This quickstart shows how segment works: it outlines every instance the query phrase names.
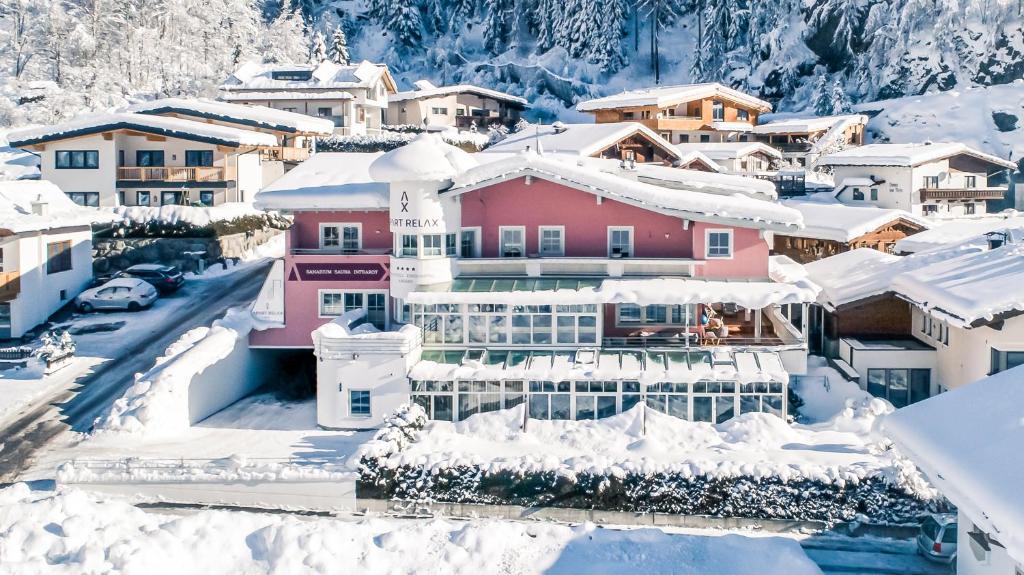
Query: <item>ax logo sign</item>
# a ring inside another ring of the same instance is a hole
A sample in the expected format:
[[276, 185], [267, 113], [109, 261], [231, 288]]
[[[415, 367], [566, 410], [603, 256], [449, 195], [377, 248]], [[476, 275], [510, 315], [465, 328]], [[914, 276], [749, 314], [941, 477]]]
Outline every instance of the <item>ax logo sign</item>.
[[408, 208], [409, 198], [407, 192], [403, 191], [402, 196], [400, 201], [401, 203], [401, 213], [408, 213]]

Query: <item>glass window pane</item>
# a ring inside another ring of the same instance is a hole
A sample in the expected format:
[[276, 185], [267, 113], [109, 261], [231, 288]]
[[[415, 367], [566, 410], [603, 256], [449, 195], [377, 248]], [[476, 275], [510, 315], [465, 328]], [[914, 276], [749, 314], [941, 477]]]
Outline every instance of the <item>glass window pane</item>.
[[926, 399], [930, 396], [930, 370], [926, 369], [913, 369], [909, 371], [911, 375], [910, 398], [910, 402], [913, 403]]
[[908, 370], [902, 369], [889, 369], [887, 379], [889, 390], [889, 400], [895, 407], [899, 408], [908, 405], [909, 399], [908, 395], [909, 391]]
[[551, 394], [551, 419], [556, 420], [571, 420], [570, 398], [569, 394], [560, 394]]
[[715, 401], [716, 413], [716, 423], [722, 423], [730, 419], [735, 416], [735, 404], [733, 396], [718, 396]]
[[[548, 404], [548, 394], [531, 394], [529, 401], [529, 417], [531, 418], [544, 420], [549, 419]], [[533, 384], [531, 381], [531, 387]]]
[[713, 402], [711, 397], [693, 397], [693, 420], [700, 422], [712, 422], [712, 412]]
[[868, 369], [868, 376], [867, 391], [872, 395], [881, 398], [886, 398], [885, 381], [885, 370], [879, 369]]
[[689, 418], [688, 411], [688, 395], [671, 394], [667, 396], [668, 398], [668, 413], [673, 416], [685, 420]]
[[590, 420], [595, 419], [595, 411], [594, 407], [595, 397], [591, 395], [576, 396], [576, 420]]
[[622, 394], [622, 408], [623, 412], [627, 411], [632, 408], [640, 402], [641, 396], [638, 394]]
[[597, 402], [597, 418], [599, 419], [609, 417], [616, 414], [616, 397], [609, 395], [605, 396], [599, 396], [596, 398]]

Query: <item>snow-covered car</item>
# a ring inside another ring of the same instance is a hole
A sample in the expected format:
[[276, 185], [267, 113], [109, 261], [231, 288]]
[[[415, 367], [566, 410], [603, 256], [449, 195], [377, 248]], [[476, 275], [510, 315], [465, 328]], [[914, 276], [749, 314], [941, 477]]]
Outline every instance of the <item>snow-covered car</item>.
[[184, 277], [181, 271], [177, 267], [158, 264], [137, 264], [126, 269], [118, 274], [116, 277], [124, 277], [141, 279], [153, 285], [160, 293], [165, 294], [173, 292], [180, 288], [184, 283]]
[[957, 549], [957, 514], [931, 514], [921, 523], [917, 543], [919, 553], [928, 559], [945, 563], [950, 563], [955, 561]]
[[85, 290], [76, 297], [75, 302], [77, 308], [81, 311], [87, 313], [95, 310], [110, 309], [122, 309], [130, 311], [137, 311], [150, 306], [158, 299], [159, 295], [156, 289], [148, 282], [135, 278], [124, 277], [111, 280], [98, 287]]

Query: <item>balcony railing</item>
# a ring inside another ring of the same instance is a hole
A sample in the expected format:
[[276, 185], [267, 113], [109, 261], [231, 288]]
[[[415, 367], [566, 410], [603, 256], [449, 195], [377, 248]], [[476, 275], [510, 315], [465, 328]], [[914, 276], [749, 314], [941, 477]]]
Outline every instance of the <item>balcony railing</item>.
[[20, 293], [20, 272], [0, 272], [0, 302], [8, 302], [14, 300]]
[[298, 255], [347, 256], [373, 256], [390, 255], [393, 249], [387, 248], [365, 249], [351, 250], [353, 249], [343, 249], [336, 247], [329, 247], [327, 248], [291, 248], [291, 255]]
[[537, 277], [545, 275], [580, 275], [610, 277], [635, 276], [694, 276], [694, 266], [703, 265], [704, 261], [676, 258], [612, 258], [590, 257], [529, 257], [527, 258], [461, 258], [457, 260], [458, 272], [460, 276], [499, 276], [503, 275]]
[[756, 337], [748, 336], [731, 336], [718, 339], [716, 344], [709, 341], [701, 341], [697, 332], [691, 332], [689, 340], [681, 333], [678, 337], [670, 336], [648, 336], [604, 337], [601, 345], [605, 348], [710, 348], [725, 346], [782, 346], [791, 344], [778, 337], [770, 336]]
[[455, 117], [455, 126], [459, 128], [469, 129], [475, 121], [477, 128], [484, 129], [494, 124], [509, 125], [518, 120], [508, 116], [473, 116], [463, 115]]
[[921, 188], [920, 192], [921, 202], [932, 200], [999, 200], [1004, 198], [1006, 192], [1006, 188], [1000, 187], [987, 187], [985, 188]]
[[190, 167], [169, 166], [165, 167], [118, 167], [118, 180], [137, 181], [205, 182], [225, 181], [225, 169], [218, 167]]
[[809, 142], [781, 142], [777, 143], [769, 143], [770, 146], [784, 153], [805, 153], [811, 150], [812, 144]]
[[270, 161], [302, 162], [309, 158], [310, 152], [309, 148], [299, 147], [263, 147], [258, 150], [262, 160]]

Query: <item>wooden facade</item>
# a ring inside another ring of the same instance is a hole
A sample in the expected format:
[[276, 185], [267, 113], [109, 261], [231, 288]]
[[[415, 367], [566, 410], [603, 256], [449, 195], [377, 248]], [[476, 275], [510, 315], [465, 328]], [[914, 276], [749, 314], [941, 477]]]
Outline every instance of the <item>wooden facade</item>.
[[636, 133], [620, 140], [614, 144], [595, 154], [594, 157], [610, 159], [633, 160], [638, 163], [664, 163], [671, 164], [678, 156], [677, 152], [666, 147], [664, 143], [656, 141], [638, 130]]
[[[631, 121], [639, 122], [658, 132], [713, 130], [712, 123], [717, 121], [750, 123], [755, 126], [760, 112], [758, 107], [734, 101], [725, 96], [714, 96], [687, 102], [683, 101], [661, 108], [654, 106], [639, 106], [597, 110], [593, 112], [596, 123], [613, 123]], [[723, 102], [723, 118], [715, 120], [713, 110], [715, 101]], [[739, 119], [741, 109], [747, 113], [747, 119]]]
[[858, 248], [869, 248], [885, 253], [894, 253], [896, 241], [923, 231], [925, 227], [910, 221], [900, 218], [848, 242], [826, 239], [797, 237], [780, 234], [775, 235], [773, 253], [787, 256], [800, 263], [808, 263]]

